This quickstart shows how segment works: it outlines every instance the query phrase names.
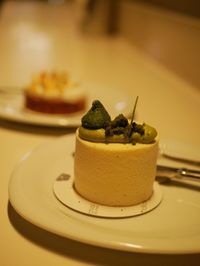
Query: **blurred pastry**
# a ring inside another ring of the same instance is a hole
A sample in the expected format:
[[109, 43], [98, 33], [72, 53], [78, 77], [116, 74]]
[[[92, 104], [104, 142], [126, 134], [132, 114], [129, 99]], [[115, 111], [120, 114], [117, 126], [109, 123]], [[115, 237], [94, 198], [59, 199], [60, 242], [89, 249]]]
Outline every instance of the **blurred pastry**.
[[55, 73], [57, 72], [47, 73], [44, 72], [34, 77], [33, 78], [31, 84], [26, 88], [24, 92], [25, 100], [25, 107], [29, 109], [37, 112], [53, 114], [68, 114], [84, 110], [86, 103], [86, 96], [85, 92], [79, 83], [72, 81], [67, 73]]

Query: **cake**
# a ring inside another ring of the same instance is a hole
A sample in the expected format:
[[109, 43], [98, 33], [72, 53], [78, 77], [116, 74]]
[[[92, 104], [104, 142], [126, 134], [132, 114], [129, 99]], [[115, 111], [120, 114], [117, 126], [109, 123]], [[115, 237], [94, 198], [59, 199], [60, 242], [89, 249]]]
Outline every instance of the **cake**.
[[86, 96], [84, 91], [78, 83], [71, 81], [67, 73], [58, 73], [54, 72], [50, 73], [46, 73], [44, 72], [34, 77], [30, 85], [24, 90], [25, 106], [27, 108], [30, 110], [43, 113], [56, 114], [67, 114], [76, 112], [81, 111], [85, 109], [86, 101]]
[[94, 100], [91, 108], [82, 119], [82, 125], [77, 129], [76, 134], [75, 159], [74, 164], [74, 186], [75, 190], [79, 195], [88, 200], [95, 203], [108, 206], [130, 206], [139, 204], [147, 200], [152, 196], [154, 183], [156, 172], [156, 164], [158, 149], [158, 144], [157, 133], [155, 129], [145, 123], [136, 123], [132, 117], [131, 121], [127, 119], [121, 114], [112, 120], [103, 105], [98, 100]]

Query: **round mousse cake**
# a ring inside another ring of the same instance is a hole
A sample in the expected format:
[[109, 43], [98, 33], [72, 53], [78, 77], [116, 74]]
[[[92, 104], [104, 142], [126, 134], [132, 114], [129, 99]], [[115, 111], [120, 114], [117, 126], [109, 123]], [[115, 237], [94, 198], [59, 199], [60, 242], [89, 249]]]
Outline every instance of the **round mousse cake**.
[[25, 102], [25, 107], [30, 110], [43, 113], [56, 114], [66, 114], [81, 111], [85, 109], [86, 101], [86, 96], [84, 91], [79, 84], [71, 81], [67, 73], [58, 73], [52, 72], [54, 73], [42, 73], [33, 78], [32, 83], [26, 88], [24, 92]]
[[84, 140], [79, 137], [79, 132], [77, 129], [76, 138], [75, 165], [74, 173], [75, 175], [75, 181], [74, 183], [76, 191], [85, 198], [93, 202], [104, 205], [113, 206], [126, 206], [135, 205], [147, 200], [151, 197], [153, 190], [153, 185], [156, 173], [156, 164], [158, 148], [158, 142], [156, 141], [151, 144], [145, 144], [137, 143], [136, 145], [119, 143], [108, 143], [110, 144], [92, 142]]
[[[108, 116], [103, 115], [103, 120], [101, 119], [97, 109], [101, 109], [100, 112], [102, 112], [101, 105], [96, 100], [91, 109], [82, 120], [82, 126], [77, 129], [76, 134], [75, 159], [74, 164], [74, 187], [77, 193], [89, 201], [99, 204], [109, 206], [127, 206], [136, 205], [147, 200], [152, 196], [153, 190], [153, 186], [156, 174], [156, 165], [158, 150], [158, 142], [155, 129], [145, 124], [140, 125], [134, 122], [130, 122], [121, 115], [112, 121]], [[94, 117], [94, 125], [92, 125]]]

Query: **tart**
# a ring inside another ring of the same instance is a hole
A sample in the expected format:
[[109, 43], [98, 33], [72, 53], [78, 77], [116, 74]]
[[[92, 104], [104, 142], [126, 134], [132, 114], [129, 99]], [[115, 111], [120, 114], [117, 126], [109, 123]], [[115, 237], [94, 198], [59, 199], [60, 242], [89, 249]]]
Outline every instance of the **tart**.
[[24, 91], [25, 103], [25, 107], [30, 110], [42, 113], [57, 114], [68, 114], [84, 110], [86, 103], [86, 96], [85, 92], [77, 82], [71, 81], [67, 73], [54, 73], [56, 72], [48, 73], [44, 72], [34, 77], [31, 83]]

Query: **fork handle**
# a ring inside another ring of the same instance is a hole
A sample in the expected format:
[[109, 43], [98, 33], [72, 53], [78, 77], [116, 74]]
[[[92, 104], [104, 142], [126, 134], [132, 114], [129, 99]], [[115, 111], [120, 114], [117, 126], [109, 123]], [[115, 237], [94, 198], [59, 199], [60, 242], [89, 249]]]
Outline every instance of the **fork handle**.
[[196, 170], [194, 170], [183, 168], [177, 168], [165, 166], [159, 165], [157, 165], [157, 176], [166, 177], [172, 178], [185, 179], [196, 181], [200, 181], [200, 171]]

